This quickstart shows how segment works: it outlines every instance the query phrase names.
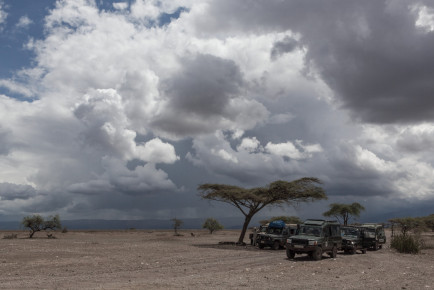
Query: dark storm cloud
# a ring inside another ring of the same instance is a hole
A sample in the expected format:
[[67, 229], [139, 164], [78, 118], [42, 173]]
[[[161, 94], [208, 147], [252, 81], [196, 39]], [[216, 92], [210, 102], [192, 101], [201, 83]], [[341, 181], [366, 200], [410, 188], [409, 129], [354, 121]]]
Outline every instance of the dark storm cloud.
[[[243, 82], [243, 78], [237, 65], [232, 61], [209, 55], [198, 54], [194, 57], [181, 60], [182, 69], [172, 77], [166, 81], [163, 89], [168, 100], [168, 102], [163, 114], [156, 118], [154, 125], [164, 131], [182, 135], [209, 132], [216, 129], [216, 126], [222, 118], [234, 119], [237, 115], [230, 112], [230, 100], [237, 97]], [[209, 121], [215, 119], [215, 123]]]
[[411, 130], [407, 130], [402, 133], [400, 137], [397, 141], [397, 145], [400, 150], [407, 152], [420, 152], [425, 150], [431, 151], [434, 147], [434, 137], [433, 132], [426, 132], [417, 134]]
[[298, 44], [296, 40], [292, 38], [287, 36], [281, 41], [275, 42], [271, 51], [271, 59], [274, 60], [283, 54], [292, 52], [293, 50], [297, 48]]
[[[246, 1], [215, 1], [208, 12], [213, 15], [223, 16], [224, 23], [212, 21], [207, 23], [197, 22], [213, 34], [220, 30], [240, 30], [258, 32], [270, 30], [292, 31], [301, 34], [300, 43], [307, 47], [306, 64], [313, 64], [327, 84], [333, 89], [344, 107], [350, 110], [355, 117], [367, 122], [381, 123], [402, 122], [416, 122], [429, 119], [434, 121], [434, 33], [425, 31], [415, 24], [419, 16], [415, 5], [424, 1], [263, 1]], [[425, 5], [434, 6], [433, 1], [425, 1]]]
[[198, 55], [194, 59], [183, 60], [183, 71], [170, 80], [168, 93], [171, 97], [171, 102], [172, 106], [177, 108], [178, 110], [203, 116], [216, 115], [223, 114], [228, 102], [230, 98], [235, 96], [239, 91], [240, 86], [242, 82], [242, 77], [239, 69], [233, 61], [223, 59], [210, 55]]
[[29, 185], [25, 185], [9, 183], [5, 182], [7, 183], [0, 183], [0, 200], [15, 200], [20, 199], [25, 200], [33, 197], [36, 195], [36, 191], [33, 187]]
[[[277, 179], [292, 180], [305, 176], [314, 176], [322, 179], [330, 199], [297, 211], [297, 215], [308, 218], [327, 210], [327, 203], [362, 201], [373, 213], [400, 207], [406, 200], [423, 199], [432, 204], [434, 125], [429, 122], [433, 114], [430, 94], [433, 90], [433, 33], [415, 24], [418, 14], [417, 2], [408, 0], [335, 0], [321, 1], [241, 0], [181, 1], [190, 7], [163, 27], [146, 26], [164, 13], [176, 12], [177, 1], [132, 1], [129, 9], [119, 3], [117, 10], [98, 10], [91, 1], [60, 1], [45, 19], [44, 36], [32, 35], [27, 47], [34, 57], [32, 65], [18, 72], [21, 83], [4, 82], [11, 87], [39, 92], [38, 101], [24, 102], [5, 96], [0, 97], [0, 182], [11, 182], [0, 189], [0, 214], [33, 213], [57, 213], [66, 218], [159, 218], [207, 216], [223, 217], [238, 212], [232, 208], [199, 200], [196, 185], [203, 183], [223, 183], [248, 187], [263, 186]], [[372, 125], [364, 122], [416, 122], [423, 119], [423, 124]]]

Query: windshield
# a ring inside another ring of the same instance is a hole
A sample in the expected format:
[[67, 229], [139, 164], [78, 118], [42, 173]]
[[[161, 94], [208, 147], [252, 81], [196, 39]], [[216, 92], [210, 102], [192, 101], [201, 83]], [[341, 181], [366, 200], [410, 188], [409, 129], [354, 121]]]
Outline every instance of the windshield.
[[281, 234], [282, 232], [282, 228], [268, 228], [266, 232], [268, 233], [266, 234]]
[[364, 237], [369, 238], [375, 238], [376, 236], [375, 229], [365, 229], [364, 233]]
[[359, 236], [359, 231], [357, 229], [353, 228], [342, 228], [341, 231], [342, 236], [357, 236], [355, 237]]
[[320, 237], [321, 235], [321, 228], [317, 226], [301, 226], [298, 233], [300, 235], [306, 235]]

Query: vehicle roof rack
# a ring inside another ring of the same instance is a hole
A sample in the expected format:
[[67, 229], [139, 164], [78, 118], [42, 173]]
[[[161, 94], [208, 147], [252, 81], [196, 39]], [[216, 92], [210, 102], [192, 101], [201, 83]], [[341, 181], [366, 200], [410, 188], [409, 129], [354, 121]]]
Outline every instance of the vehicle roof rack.
[[319, 225], [321, 225], [325, 223], [339, 223], [335, 220], [331, 220], [315, 219], [309, 219], [305, 220], [304, 224]]

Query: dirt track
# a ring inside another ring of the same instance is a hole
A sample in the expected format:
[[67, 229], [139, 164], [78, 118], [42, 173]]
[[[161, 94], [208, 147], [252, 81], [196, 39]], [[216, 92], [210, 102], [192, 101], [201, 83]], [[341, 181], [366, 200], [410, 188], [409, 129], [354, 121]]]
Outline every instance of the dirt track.
[[[210, 235], [204, 231], [194, 231], [195, 237], [191, 236], [190, 231], [180, 231], [184, 236], [175, 236], [169, 231], [138, 231], [70, 232], [64, 234], [56, 233], [57, 239], [47, 239], [43, 233], [38, 233], [34, 239], [27, 239], [25, 232], [18, 232], [18, 239], [0, 239], [0, 289], [172, 289], [176, 288], [197, 289], [257, 288], [302, 289], [434, 289], [434, 249], [425, 250], [419, 255], [398, 254], [387, 247], [377, 252], [370, 251], [366, 254], [346, 255], [340, 253], [335, 260], [325, 255], [321, 262], [312, 261], [305, 256], [296, 256], [296, 260], [288, 260], [284, 250], [276, 251], [266, 249], [262, 250], [249, 246], [217, 245], [221, 241], [236, 241], [240, 231], [223, 231]], [[12, 233], [2, 232], [0, 237]], [[433, 235], [427, 238], [434, 241]]]

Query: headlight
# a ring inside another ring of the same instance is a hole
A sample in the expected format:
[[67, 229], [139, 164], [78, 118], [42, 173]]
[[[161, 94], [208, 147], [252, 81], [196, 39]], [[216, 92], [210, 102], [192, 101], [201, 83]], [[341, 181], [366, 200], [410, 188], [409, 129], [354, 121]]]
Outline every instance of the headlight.
[[352, 244], [350, 245], [354, 245], [354, 242], [353, 241], [349, 242]]
[[317, 245], [317, 241], [308, 241], [308, 245], [313, 246]]
[[287, 243], [290, 244], [292, 243], [292, 239], [287, 239]]

